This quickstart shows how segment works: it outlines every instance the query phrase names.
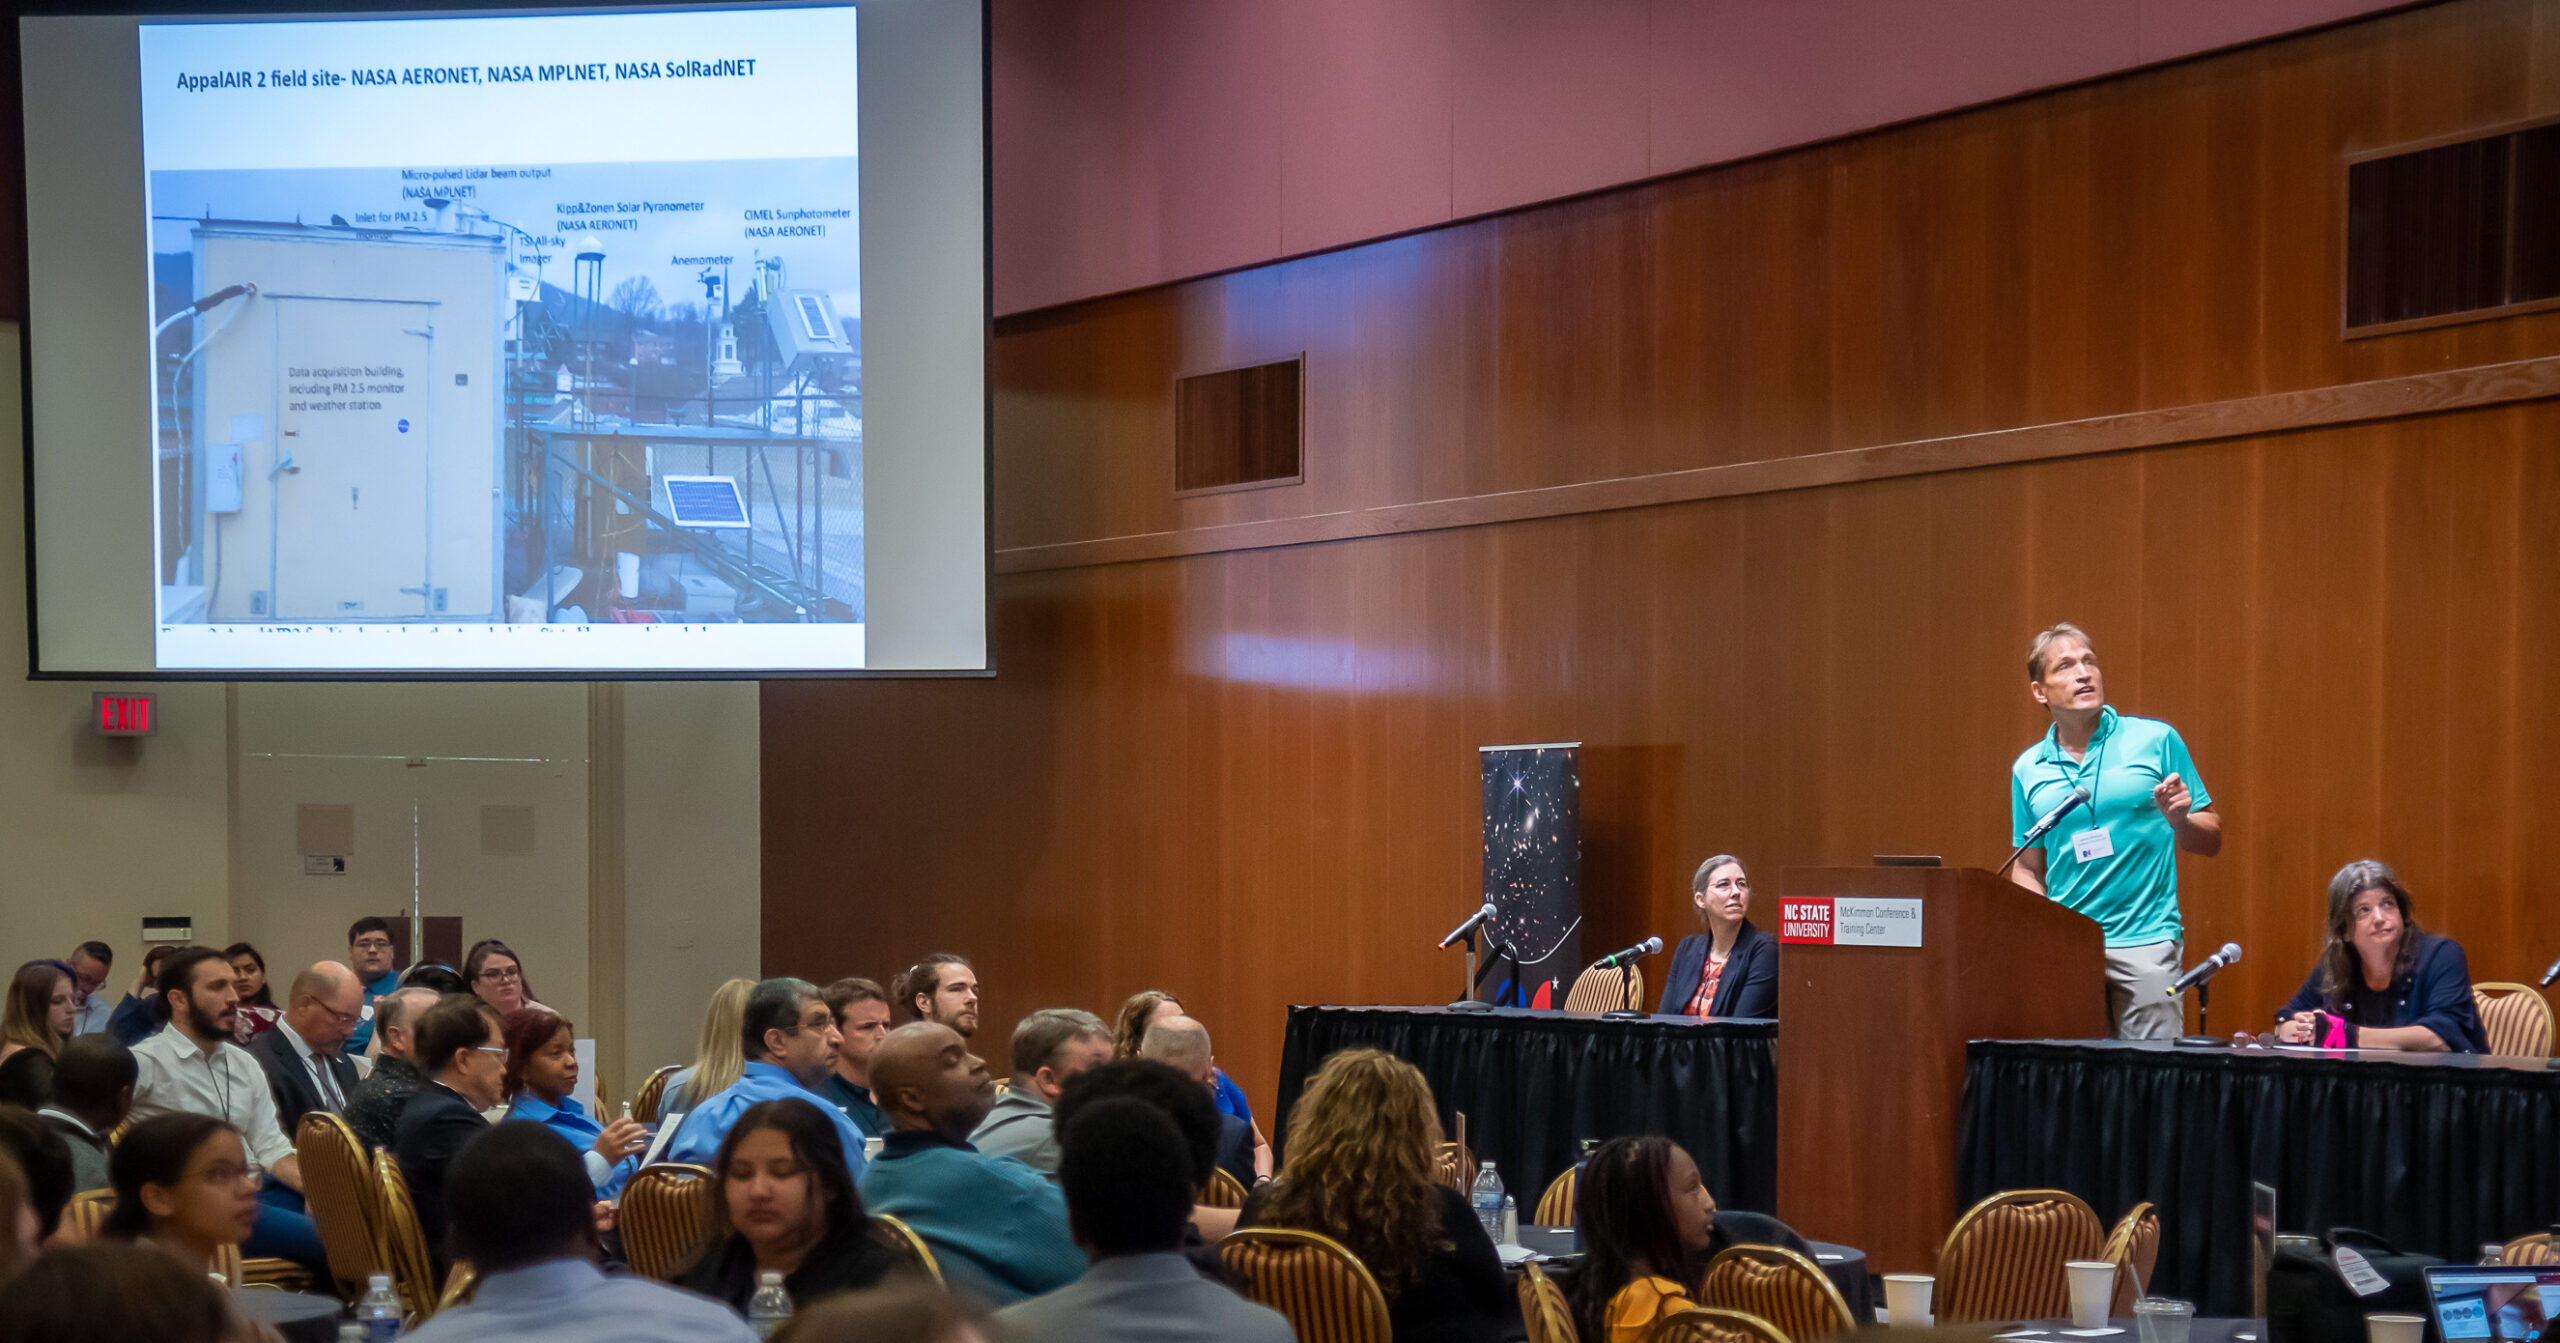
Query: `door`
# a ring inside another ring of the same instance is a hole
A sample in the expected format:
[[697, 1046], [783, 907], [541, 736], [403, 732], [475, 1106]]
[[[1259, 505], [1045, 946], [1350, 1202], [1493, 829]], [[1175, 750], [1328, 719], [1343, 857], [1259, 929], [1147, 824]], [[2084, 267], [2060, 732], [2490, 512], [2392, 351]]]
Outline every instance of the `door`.
[[314, 622], [410, 619], [430, 615], [428, 472], [432, 456], [426, 391], [436, 304], [420, 302], [279, 298], [277, 302], [278, 359], [285, 375], [277, 447], [291, 455], [291, 467], [275, 473], [275, 619]]

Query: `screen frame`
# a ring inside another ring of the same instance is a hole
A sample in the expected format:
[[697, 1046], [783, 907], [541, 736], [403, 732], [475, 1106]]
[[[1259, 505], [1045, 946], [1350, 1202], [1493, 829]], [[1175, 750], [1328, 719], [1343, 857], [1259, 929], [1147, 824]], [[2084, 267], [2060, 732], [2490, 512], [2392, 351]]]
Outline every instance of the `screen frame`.
[[[314, 682], [319, 683], [724, 681], [991, 678], [997, 674], [994, 628], [994, 422], [991, 378], [982, 370], [979, 387], [981, 666], [945, 668], [739, 669], [506, 668], [441, 670], [49, 669], [43, 661], [39, 617], [34, 359], [36, 341], [29, 157], [26, 153], [23, 21], [30, 18], [75, 17], [211, 21], [248, 16], [277, 19], [492, 17], [627, 12], [805, 8], [862, 3], [858, 0], [561, 0], [536, 6], [499, 0], [450, 0], [433, 8], [362, 0], [257, 0], [217, 12], [168, 0], [80, 4], [54, 2], [17, 8], [0, 43], [0, 96], [9, 100], [5, 118], [15, 122], [14, 214], [18, 235], [20, 408], [28, 680], [43, 682]], [[978, 30], [980, 350], [991, 353], [994, 324], [992, 234], [992, 0], [976, 0]]]

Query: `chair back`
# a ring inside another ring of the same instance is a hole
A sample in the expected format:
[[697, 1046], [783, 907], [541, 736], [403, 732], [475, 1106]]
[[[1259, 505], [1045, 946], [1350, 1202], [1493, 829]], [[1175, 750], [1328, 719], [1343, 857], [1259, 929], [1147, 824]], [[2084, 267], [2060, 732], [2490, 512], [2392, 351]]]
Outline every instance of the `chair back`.
[[113, 1190], [101, 1188], [75, 1193], [62, 1212], [55, 1232], [48, 1243], [54, 1245], [80, 1245], [94, 1243], [114, 1204]]
[[428, 1248], [412, 1192], [396, 1158], [389, 1151], [377, 1151], [373, 1158], [382, 1217], [382, 1242], [385, 1252], [385, 1269], [392, 1277], [394, 1289], [411, 1326], [433, 1316], [438, 1304], [438, 1289]]
[[1434, 1163], [1433, 1176], [1435, 1182], [1465, 1194], [1470, 1193], [1479, 1165], [1474, 1153], [1462, 1144], [1444, 1141], [1434, 1149], [1433, 1158]]
[[1392, 1331], [1385, 1296], [1367, 1267], [1345, 1246], [1319, 1233], [1284, 1228], [1240, 1229], [1219, 1243], [1219, 1258], [1251, 1299], [1280, 1312], [1290, 1322], [1299, 1343], [1392, 1343]]
[[478, 1283], [476, 1270], [470, 1263], [457, 1261], [449, 1272], [444, 1288], [438, 1299], [437, 1308], [439, 1313], [469, 1302], [474, 1297]]
[[1227, 1209], [1241, 1209], [1249, 1194], [1244, 1185], [1225, 1169], [1213, 1167], [1210, 1178], [1197, 1192], [1195, 1202], [1204, 1207]]
[[1643, 972], [1639, 966], [1614, 968], [1591, 967], [1580, 974], [1567, 994], [1563, 1010], [1582, 1012], [1602, 1012], [1620, 1010], [1640, 1010], [1644, 992]]
[[1559, 1288], [1535, 1262], [1523, 1263], [1517, 1290], [1528, 1343], [1580, 1343], [1570, 1306]]
[[1733, 1245], [1713, 1257], [1704, 1276], [1699, 1302], [1706, 1306], [1745, 1313], [1769, 1321], [1798, 1343], [1806, 1343], [1854, 1332], [1859, 1324], [1842, 1294], [1814, 1262], [1795, 1251], [1779, 1246]]
[[2489, 1055], [2515, 1057], [2550, 1057], [2554, 1042], [2554, 1020], [2552, 1010], [2539, 991], [2526, 984], [2511, 982], [2487, 982], [2474, 984], [2475, 1004], [2484, 1028]]
[[1991, 1195], [1961, 1216], [1942, 1247], [1936, 1278], [1936, 1315], [1942, 1323], [2065, 1317], [2070, 1306], [2065, 1262], [2093, 1259], [2102, 1247], [2103, 1230], [2091, 1208], [2076, 1196], [2062, 1190], [2023, 1190]]
[[2113, 1318], [2131, 1317], [2134, 1301], [2147, 1290], [2152, 1281], [2161, 1238], [2161, 1219], [2154, 1205], [2148, 1201], [2137, 1203], [2111, 1230], [2100, 1258], [2117, 1266], [2116, 1287], [2110, 1310]]
[[328, 1270], [342, 1299], [359, 1300], [372, 1274], [391, 1272], [383, 1239], [379, 1181], [366, 1148], [342, 1117], [315, 1109], [304, 1116], [297, 1128], [296, 1145], [307, 1209], [325, 1253]]
[[660, 1163], [640, 1168], [626, 1184], [616, 1217], [626, 1259], [633, 1271], [662, 1282], [670, 1282], [693, 1261], [717, 1231], [712, 1172], [701, 1166], [678, 1163]]
[[945, 1282], [936, 1257], [927, 1242], [909, 1225], [895, 1216], [884, 1214], [873, 1214], [871, 1219], [883, 1240], [887, 1243], [893, 1254], [921, 1268], [939, 1285]]
[[2503, 1259], [2506, 1264], [2521, 1266], [2542, 1266], [2560, 1264], [2560, 1249], [2555, 1249], [2552, 1232], [2541, 1232], [2518, 1238], [2504, 1246]]
[[659, 1112], [669, 1080], [681, 1067], [673, 1064], [657, 1068], [644, 1080], [632, 1102], [632, 1117], [645, 1124], [654, 1124], [659, 1116]]
[[236, 1289], [246, 1287], [243, 1259], [238, 1244], [223, 1244], [217, 1248], [209, 1271], [221, 1277], [226, 1285]]
[[1531, 1222], [1541, 1226], [1570, 1226], [1575, 1222], [1578, 1166], [1568, 1166], [1549, 1185], [1539, 1198]]
[[1771, 1322], [1747, 1312], [1711, 1307], [1675, 1311], [1662, 1317], [1647, 1336], [1647, 1343], [1790, 1343], [1788, 1335]]

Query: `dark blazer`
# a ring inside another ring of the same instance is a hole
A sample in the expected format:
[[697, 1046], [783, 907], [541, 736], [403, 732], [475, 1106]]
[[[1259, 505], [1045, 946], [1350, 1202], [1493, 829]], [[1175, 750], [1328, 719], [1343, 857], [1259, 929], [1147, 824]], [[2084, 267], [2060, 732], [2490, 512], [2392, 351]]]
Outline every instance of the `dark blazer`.
[[[1708, 1016], [1720, 1017], [1772, 1018], [1776, 1017], [1778, 943], [1745, 918], [1709, 1006]], [[1657, 1013], [1663, 1015], [1683, 1014], [1705, 976], [1710, 939], [1703, 933], [1684, 937], [1675, 950]]]
[[1254, 1144], [1251, 1122], [1236, 1116], [1222, 1113], [1216, 1164], [1238, 1180], [1248, 1191], [1254, 1187], [1257, 1177], [1254, 1165]]
[[[2453, 939], [2420, 932], [2418, 950], [2409, 971], [2379, 994], [2354, 992], [2361, 984], [2334, 995], [2322, 992], [2322, 968], [2316, 964], [2298, 992], [2275, 1015], [2279, 1023], [2298, 1012], [2319, 1010], [2354, 1021], [2360, 1029], [2423, 1025], [2437, 1035], [2452, 1052], [2486, 1053], [2485, 1030], [2478, 1016], [2465, 953]], [[2366, 1011], [2359, 1011], [2358, 997], [2363, 997]]]
[[431, 1081], [405, 1106], [396, 1125], [392, 1149], [411, 1192], [439, 1281], [451, 1262], [444, 1242], [447, 1217], [444, 1189], [445, 1173], [460, 1150], [489, 1125], [461, 1094]]
[[[285, 1036], [293, 1028], [280, 1022], [277, 1028], [263, 1032], [244, 1047], [266, 1074], [275, 1106], [278, 1126], [289, 1141], [295, 1138], [301, 1118], [313, 1109], [330, 1111], [308, 1067]], [[354, 1062], [335, 1049], [315, 1052], [338, 1084], [340, 1101], [353, 1097], [362, 1078]]]
[[[826, 1237], [810, 1249], [798, 1269], [785, 1277], [784, 1286], [798, 1310], [836, 1294], [872, 1287], [901, 1263], [877, 1237], [861, 1228]], [[743, 1236], [732, 1233], [710, 1242], [699, 1260], [678, 1275], [674, 1284], [723, 1301], [743, 1314], [758, 1284], [754, 1251]]]

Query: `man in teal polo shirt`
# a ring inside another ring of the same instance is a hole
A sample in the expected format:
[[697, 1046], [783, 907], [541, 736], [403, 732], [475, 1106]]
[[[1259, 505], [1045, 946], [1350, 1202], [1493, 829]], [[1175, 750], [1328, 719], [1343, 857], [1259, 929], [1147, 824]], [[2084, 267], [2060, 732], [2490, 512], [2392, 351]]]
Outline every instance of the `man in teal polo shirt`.
[[2183, 946], [2176, 863], [2178, 849], [2210, 858], [2222, 847], [2220, 819], [2180, 735], [2165, 722], [2119, 714], [2105, 703], [2102, 675], [2087, 635], [2075, 626], [2061, 623], [2035, 636], [2028, 660], [2031, 692], [2052, 714], [2053, 728], [2018, 757], [2012, 767], [2013, 844], [2024, 844], [2026, 831], [2079, 787], [2089, 788], [2091, 800], [2075, 807], [2011, 868], [2012, 880], [2100, 923], [2105, 939], [2110, 1017], [2118, 1038], [2174, 1038], [2183, 1031], [2183, 1004], [2166, 992], [2180, 970]]

